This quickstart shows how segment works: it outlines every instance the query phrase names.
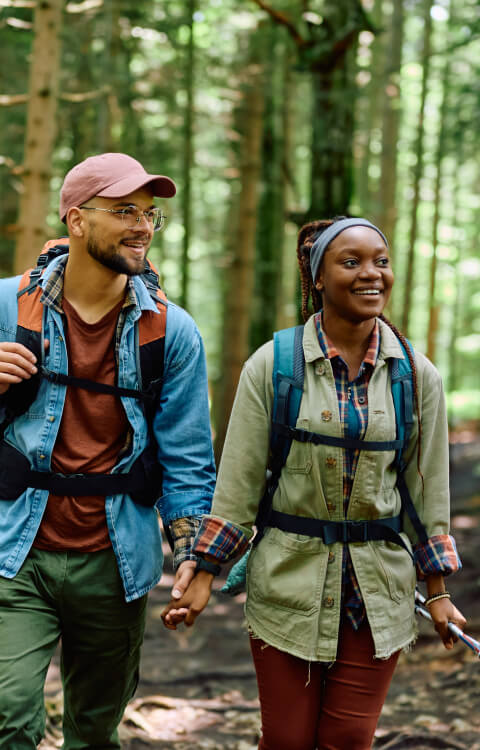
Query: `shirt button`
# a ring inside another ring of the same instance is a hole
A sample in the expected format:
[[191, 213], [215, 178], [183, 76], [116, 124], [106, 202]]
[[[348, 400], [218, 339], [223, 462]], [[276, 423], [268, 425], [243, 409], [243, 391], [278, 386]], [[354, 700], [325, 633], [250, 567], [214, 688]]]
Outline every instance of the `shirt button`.
[[48, 416], [48, 420], [49, 422], [53, 422], [55, 421], [55, 417], [54, 416], [50, 416], [49, 418]]
[[334, 511], [336, 508], [336, 504], [334, 503], [329, 502], [328, 501], [327, 506], [328, 511]]
[[330, 551], [328, 555], [328, 563], [332, 563], [335, 559], [335, 553]]
[[326, 422], [331, 420], [332, 418], [332, 414], [330, 411], [326, 410], [321, 412], [321, 420]]
[[323, 375], [325, 372], [325, 366], [323, 363], [318, 365], [316, 371], [318, 375]]
[[47, 457], [43, 454], [40, 454], [39, 458], [42, 460], [43, 460]]
[[364, 396], [360, 396], [358, 399], [358, 401], [360, 404], [364, 404], [366, 402], [366, 398]]
[[336, 467], [337, 462], [336, 458], [332, 457], [333, 456], [328, 456], [326, 459], [326, 463], [327, 467], [332, 468]]
[[332, 608], [334, 605], [334, 598], [329, 596], [325, 598], [324, 597], [323, 603], [326, 608]]

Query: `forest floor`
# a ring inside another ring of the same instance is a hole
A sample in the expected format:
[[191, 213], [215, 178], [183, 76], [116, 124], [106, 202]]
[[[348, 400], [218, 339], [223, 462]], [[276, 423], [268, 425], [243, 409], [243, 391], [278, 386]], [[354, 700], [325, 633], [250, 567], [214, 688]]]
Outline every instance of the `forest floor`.
[[[168, 598], [173, 578], [168, 571], [150, 595], [148, 620], [142, 658], [140, 682], [136, 695], [127, 708], [121, 730], [124, 750], [170, 749], [175, 750], [256, 750], [260, 725], [255, 677], [244, 623], [242, 595], [232, 599], [219, 593], [222, 582], [218, 580], [209, 606], [192, 629], [165, 630], [159, 615]], [[447, 750], [480, 750], [480, 663], [469, 649], [457, 642], [454, 651], [445, 651], [428, 621], [419, 620], [420, 636], [413, 651], [401, 656], [377, 730], [374, 745], [375, 750], [388, 750], [440, 748]], [[480, 438], [466, 428], [455, 434], [451, 450], [452, 476], [452, 527], [463, 562], [463, 571], [449, 580], [449, 588], [457, 605], [468, 618], [467, 632], [480, 640], [480, 599], [478, 592], [480, 581], [479, 538], [480, 516]], [[57, 658], [49, 670], [46, 693], [48, 709], [47, 737], [40, 747], [45, 750], [61, 747], [61, 689]]]

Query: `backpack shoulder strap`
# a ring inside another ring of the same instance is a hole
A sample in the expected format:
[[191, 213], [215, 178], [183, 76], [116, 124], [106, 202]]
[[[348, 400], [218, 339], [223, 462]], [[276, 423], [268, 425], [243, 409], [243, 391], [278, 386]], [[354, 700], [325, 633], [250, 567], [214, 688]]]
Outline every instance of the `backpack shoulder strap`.
[[19, 298], [26, 294], [32, 295], [38, 287], [38, 283], [47, 265], [55, 258], [69, 252], [69, 237], [62, 237], [64, 238], [47, 241], [44, 246], [41, 253], [38, 257], [35, 267], [26, 271], [20, 285], [16, 296]]
[[[30, 278], [30, 269], [21, 278], [17, 295], [17, 323], [15, 340], [30, 350], [36, 357], [39, 364], [42, 359], [42, 343], [41, 338], [43, 315], [43, 305], [40, 300], [42, 291], [36, 284], [29, 294], [22, 294], [22, 291], [26, 291], [31, 283]], [[23, 414], [35, 400], [40, 382], [40, 375], [38, 371], [35, 375], [9, 388], [5, 397], [7, 409], [12, 418]]]
[[[402, 442], [402, 447], [396, 452], [395, 464], [400, 471], [404, 468], [403, 463], [403, 453], [407, 446], [409, 441], [413, 424], [413, 376], [411, 364], [404, 344], [399, 340], [404, 356], [403, 358], [396, 358], [391, 361], [391, 388], [394, 405], [396, 420], [396, 438]], [[413, 348], [409, 341], [406, 342], [413, 357]]]
[[292, 440], [277, 430], [275, 425], [282, 424], [295, 426], [299, 412], [303, 390], [303, 386], [305, 362], [303, 352], [303, 325], [274, 333], [274, 359], [272, 375], [274, 396], [273, 403], [270, 445], [270, 473], [267, 479], [265, 491], [261, 499], [255, 523], [257, 529], [254, 544], [258, 544], [267, 525], [272, 508], [272, 500], [277, 488], [282, 469], [287, 459]]
[[[396, 452], [395, 463], [398, 475], [397, 484], [402, 504], [402, 509], [407, 515], [421, 543], [426, 544], [428, 540], [428, 535], [425, 527], [419, 517], [413, 502], [404, 477], [405, 463], [403, 454], [408, 445], [413, 425], [414, 400], [413, 391], [413, 376], [412, 367], [404, 344], [399, 340], [405, 357], [392, 360], [391, 369], [391, 387], [396, 419], [396, 438], [402, 442], [402, 447]], [[412, 357], [415, 355], [410, 341], [406, 340], [407, 345]]]
[[156, 305], [158, 312], [144, 310], [139, 321], [139, 348], [142, 389], [148, 392], [154, 392], [158, 395], [163, 377], [164, 369], [165, 340], [167, 316], [167, 298], [159, 283], [159, 274], [151, 261], [147, 258], [144, 271], [140, 277]]
[[291, 439], [276, 430], [276, 425], [284, 425], [295, 427], [303, 394], [305, 362], [303, 350], [303, 326], [297, 326], [292, 328], [282, 330], [274, 333], [274, 360], [272, 377], [274, 391], [271, 442], [271, 452], [274, 465], [280, 472], [287, 458], [291, 445]]
[[142, 389], [148, 390], [159, 386], [163, 377], [164, 367], [164, 354], [167, 314], [167, 297], [161, 289], [157, 287], [155, 300], [157, 305], [158, 313], [147, 310], [143, 311], [139, 321], [139, 340], [140, 366], [142, 382]]

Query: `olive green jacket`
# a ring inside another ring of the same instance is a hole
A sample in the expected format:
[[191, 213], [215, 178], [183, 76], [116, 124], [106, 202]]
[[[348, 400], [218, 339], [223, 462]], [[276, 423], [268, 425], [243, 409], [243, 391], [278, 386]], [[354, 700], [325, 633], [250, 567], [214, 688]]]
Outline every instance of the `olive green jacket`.
[[[251, 630], [269, 644], [307, 660], [330, 661], [335, 660], [340, 617], [342, 574], [342, 543], [325, 546], [321, 540], [268, 528], [262, 541], [252, 549], [248, 563], [246, 617]], [[273, 345], [271, 341], [254, 353], [244, 366], [230, 420], [211, 514], [238, 525], [250, 537], [264, 487], [268, 456], [273, 395], [272, 377]], [[408, 553], [398, 545], [381, 541], [349, 544], [351, 558], [362, 595], [378, 658], [385, 658], [415, 640], [414, 593], [417, 572]], [[416, 353], [418, 399], [422, 426], [420, 461], [418, 466], [418, 423], [416, 417], [407, 454], [406, 480], [415, 505], [430, 537], [449, 533], [448, 448], [447, 423], [441, 379], [436, 369], [423, 355]], [[273, 507], [288, 514], [343, 521], [343, 449], [293, 441], [273, 502]], [[304, 388], [297, 428], [342, 437], [336, 388], [330, 361], [322, 353], [312, 316], [305, 326], [303, 344], [306, 363]], [[392, 463], [394, 452], [360, 452], [348, 510], [348, 519], [359, 520], [396, 516], [400, 511], [401, 504]], [[395, 418], [388, 364], [390, 357], [403, 357], [402, 350], [391, 329], [380, 320], [380, 352], [368, 386], [368, 424], [365, 441], [389, 441], [395, 439]], [[403, 537], [410, 547], [418, 541], [407, 518]]]

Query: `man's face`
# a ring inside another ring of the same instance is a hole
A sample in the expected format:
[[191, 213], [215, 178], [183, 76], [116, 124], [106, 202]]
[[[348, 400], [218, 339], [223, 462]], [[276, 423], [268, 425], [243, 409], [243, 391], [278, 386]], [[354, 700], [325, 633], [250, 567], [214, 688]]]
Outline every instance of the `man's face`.
[[[88, 211], [88, 228], [86, 238], [86, 248], [89, 255], [104, 266], [117, 273], [132, 276], [144, 272], [145, 260], [153, 238], [153, 225], [139, 212], [140, 221], [124, 215], [101, 210], [103, 211]], [[147, 186], [118, 199], [95, 197], [85, 203], [85, 207], [119, 210], [124, 209], [130, 206], [134, 206], [142, 212], [154, 208], [152, 191]]]

